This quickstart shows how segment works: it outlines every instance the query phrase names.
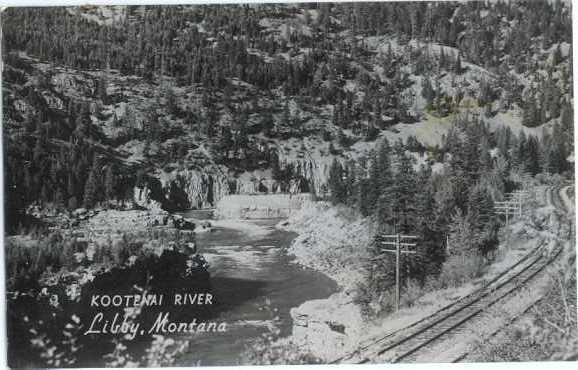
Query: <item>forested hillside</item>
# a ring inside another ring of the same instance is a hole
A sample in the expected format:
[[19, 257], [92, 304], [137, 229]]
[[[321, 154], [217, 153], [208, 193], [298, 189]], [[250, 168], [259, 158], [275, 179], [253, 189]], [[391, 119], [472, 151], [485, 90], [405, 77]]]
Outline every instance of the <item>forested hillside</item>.
[[[4, 128], [7, 147], [10, 210], [18, 211], [34, 202], [68, 208], [91, 207], [106, 201], [131, 199], [134, 185], [143, 185], [149, 177], [162, 181], [151, 185], [153, 196], [168, 208], [208, 207], [225, 194], [267, 191], [314, 191], [324, 196], [333, 157], [344, 163], [350, 158], [367, 157], [380, 136], [393, 141], [401, 138], [409, 151], [423, 153], [432, 165], [453, 149], [443, 142], [452, 123], [466, 112], [468, 121], [480, 121], [490, 128], [485, 149], [498, 148], [509, 164], [511, 155], [524, 170], [560, 172], [569, 168], [565, 160], [572, 152], [570, 10], [563, 2], [534, 1], [514, 5], [508, 2], [315, 4], [277, 5], [9, 9], [4, 16]], [[515, 138], [522, 131], [526, 138]]]

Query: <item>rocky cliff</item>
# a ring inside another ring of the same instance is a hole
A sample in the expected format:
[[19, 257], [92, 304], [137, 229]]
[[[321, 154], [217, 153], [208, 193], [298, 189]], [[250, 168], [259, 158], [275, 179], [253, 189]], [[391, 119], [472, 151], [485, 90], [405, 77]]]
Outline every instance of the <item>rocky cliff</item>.
[[215, 208], [218, 202], [229, 195], [248, 195], [282, 193], [297, 194], [302, 193], [322, 195], [327, 192], [327, 183], [330, 165], [334, 157], [316, 158], [310, 156], [299, 158], [284, 156], [279, 159], [278, 167], [282, 170], [292, 167], [293, 178], [286, 181], [275, 179], [271, 169], [263, 170], [247, 171], [240, 174], [234, 174], [223, 166], [213, 166], [200, 170], [190, 170], [186, 169], [176, 170], [170, 172], [160, 171], [153, 175], [147, 183], [134, 189], [134, 199], [137, 204], [146, 208], [161, 208], [169, 210]]

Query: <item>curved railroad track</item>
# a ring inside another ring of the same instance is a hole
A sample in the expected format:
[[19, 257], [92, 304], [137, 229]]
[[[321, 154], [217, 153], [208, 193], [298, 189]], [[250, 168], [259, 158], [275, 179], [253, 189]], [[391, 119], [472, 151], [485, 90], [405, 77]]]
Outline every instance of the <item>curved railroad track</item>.
[[[417, 355], [440, 341], [449, 334], [458, 332], [460, 327], [506, 297], [520, 289], [534, 277], [542, 271], [560, 255], [563, 249], [561, 243], [555, 242], [553, 247], [547, 249], [543, 243], [533, 249], [508, 269], [504, 271], [486, 283], [483, 287], [460, 299], [440, 309], [434, 313], [404, 328], [398, 330], [380, 338], [375, 338], [362, 344], [356, 351], [335, 360], [331, 363], [408, 362], [414, 361]], [[560, 189], [552, 187], [547, 190], [547, 202], [563, 212], [568, 213], [573, 211], [573, 206], [569, 203], [567, 195], [568, 186]]]

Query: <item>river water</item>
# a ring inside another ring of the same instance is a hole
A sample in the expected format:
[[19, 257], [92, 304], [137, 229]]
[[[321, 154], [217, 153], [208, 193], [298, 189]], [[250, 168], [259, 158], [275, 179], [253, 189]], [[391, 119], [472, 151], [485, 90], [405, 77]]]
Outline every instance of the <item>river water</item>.
[[[224, 333], [209, 333], [197, 334], [193, 339], [192, 351], [182, 359], [182, 365], [198, 364], [203, 365], [231, 365], [242, 364], [240, 357], [251, 343], [275, 327], [280, 331], [279, 336], [287, 336], [291, 334], [292, 320], [289, 313], [291, 309], [309, 300], [326, 298], [337, 290], [337, 285], [325, 275], [298, 265], [286, 253], [286, 249], [297, 234], [276, 229], [279, 219], [243, 221], [247, 227], [216, 227], [210, 232], [197, 234], [197, 243], [200, 253], [208, 260], [213, 293], [219, 302], [218, 313], [211, 321], [226, 322], [228, 330]], [[200, 219], [206, 215], [193, 211], [181, 213], [185, 217]]]

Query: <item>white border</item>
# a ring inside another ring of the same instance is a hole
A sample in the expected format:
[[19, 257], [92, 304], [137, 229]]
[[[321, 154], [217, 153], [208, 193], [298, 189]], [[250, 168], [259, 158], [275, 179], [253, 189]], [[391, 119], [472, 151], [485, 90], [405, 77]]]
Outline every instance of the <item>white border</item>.
[[[470, 363], [448, 364], [441, 363], [415, 364], [378, 364], [350, 365], [346, 364], [340, 365], [282, 365], [268, 366], [267, 369], [276, 370], [298, 370], [303, 369], [312, 370], [333, 369], [346, 370], [393, 369], [422, 370], [443, 370], [447, 369], [464, 370], [549, 370], [576, 370], [578, 364], [574, 362], [509, 362], [507, 363]], [[314, 1], [310, 0], [294, 1], [273, 0], [269, 1], [250, 0], [246, 1], [240, 0], [226, 0], [222, 1], [212, 0], [115, 0], [111, 1], [103, 0], [81, 1], [51, 0], [47, 1], [29, 0], [0, 0], [0, 7], [13, 6], [59, 6], [92, 5], [162, 5], [193, 4], [213, 4], [217, 3], [226, 4], [259, 3], [296, 3], [337, 2], [339, 1], [322, 0]], [[0, 222], [0, 229], [2, 237], [0, 243], [2, 250], [0, 254], [0, 311], [3, 315], [0, 321], [0, 364], [1, 368], [7, 368], [6, 327], [5, 284], [2, 284], [5, 280], [4, 245], [3, 237], [4, 233], [4, 222]], [[572, 4], [572, 0], [565, 0], [572, 5], [572, 19], [573, 71], [576, 71], [578, 56], [576, 48], [578, 39], [576, 30], [578, 25], [578, 4]], [[180, 367], [175, 369], [240, 370], [235, 366], [224, 366], [222, 367]], [[578, 122], [578, 110], [575, 106], [574, 113], [574, 149], [578, 148], [578, 134], [575, 129]], [[3, 176], [3, 161], [0, 161], [0, 189], [4, 189]], [[253, 370], [263, 370], [263, 366], [243, 366], [242, 369]], [[574, 80], [574, 97], [578, 96], [578, 83]], [[0, 209], [0, 221], [4, 220], [4, 208], [3, 205]], [[0, 204], [4, 204], [4, 191], [0, 191]], [[575, 180], [577, 171], [576, 167], [578, 156], [575, 149]], [[3, 140], [0, 140], [0, 153], [3, 153]], [[2, 106], [2, 93], [0, 88], [0, 109]], [[352, 0], [347, 2], [358, 2], [358, 0]], [[404, 0], [388, 0], [394, 2]], [[575, 204], [578, 205], [578, 197]]]

